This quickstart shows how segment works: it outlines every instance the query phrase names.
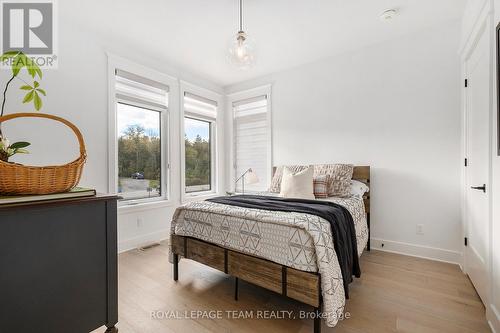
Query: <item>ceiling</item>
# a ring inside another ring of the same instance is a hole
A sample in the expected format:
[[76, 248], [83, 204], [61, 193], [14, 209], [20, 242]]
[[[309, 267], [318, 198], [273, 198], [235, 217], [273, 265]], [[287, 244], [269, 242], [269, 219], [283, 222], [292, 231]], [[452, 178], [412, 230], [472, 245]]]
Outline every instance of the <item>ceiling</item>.
[[[188, 68], [194, 73], [219, 85], [224, 86], [311, 62], [434, 26], [462, 16], [466, 0], [259, 0], [244, 0], [244, 30], [254, 38], [257, 49], [257, 64], [253, 69], [243, 71], [233, 67], [226, 61], [226, 52], [230, 38], [238, 31], [238, 0], [85, 0], [59, 1], [59, 12], [65, 17], [79, 22], [100, 35], [117, 40], [123, 40], [180, 68]], [[387, 8], [397, 8], [399, 13], [391, 22], [381, 22], [379, 15]]]

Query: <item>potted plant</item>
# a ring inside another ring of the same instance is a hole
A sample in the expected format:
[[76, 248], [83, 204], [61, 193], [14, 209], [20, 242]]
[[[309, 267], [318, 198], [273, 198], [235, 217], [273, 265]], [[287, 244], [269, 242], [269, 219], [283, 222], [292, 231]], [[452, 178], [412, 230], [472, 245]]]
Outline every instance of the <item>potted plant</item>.
[[[38, 112], [26, 113], [12, 113], [4, 116], [6, 96], [10, 84], [16, 79], [23, 82], [20, 88], [25, 94], [22, 103], [33, 103], [35, 110], [39, 111], [42, 106], [42, 96], [46, 96], [46, 92], [40, 87], [39, 81], [42, 77], [42, 71], [28, 56], [18, 51], [9, 51], [0, 56], [0, 62], [11, 67], [12, 75], [5, 85], [0, 113], [0, 125], [7, 121], [20, 118], [40, 118], [52, 120], [63, 124], [70, 128], [78, 139], [79, 147], [79, 156], [75, 160], [62, 165], [32, 166], [9, 162], [8, 159], [15, 154], [27, 152], [26, 148], [31, 144], [27, 142], [16, 142], [12, 144], [3, 134], [0, 126], [0, 195], [35, 195], [67, 192], [74, 188], [79, 183], [87, 157], [85, 144], [82, 134], [76, 125], [65, 119], [57, 116]], [[24, 67], [33, 81], [33, 85], [27, 82], [19, 76]]]
[[[42, 80], [42, 71], [33, 60], [20, 51], [8, 51], [0, 56], [0, 62], [5, 64], [11, 67], [11, 77], [6, 83], [3, 92], [3, 97], [0, 114], [0, 118], [4, 115], [6, 99], [8, 90], [15, 78], [23, 83], [20, 87], [21, 90], [25, 91], [25, 95], [22, 101], [24, 103], [33, 103], [36, 111], [40, 110], [42, 106], [42, 100], [41, 95], [46, 96], [45, 90], [40, 87], [40, 83], [35, 79]], [[2, 134], [1, 122], [0, 124], [0, 160], [6, 162], [13, 155], [21, 153], [28, 153], [28, 149], [24, 149], [30, 145], [30, 142], [21, 141], [12, 143]], [[33, 85], [27, 82], [19, 75], [24, 67], [33, 80]]]

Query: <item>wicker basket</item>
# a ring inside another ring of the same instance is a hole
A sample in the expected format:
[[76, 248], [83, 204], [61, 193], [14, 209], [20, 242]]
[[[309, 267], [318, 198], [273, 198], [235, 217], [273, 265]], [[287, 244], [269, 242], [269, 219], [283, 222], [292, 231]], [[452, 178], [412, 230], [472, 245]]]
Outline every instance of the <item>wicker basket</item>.
[[75, 125], [65, 119], [51, 115], [38, 113], [18, 113], [0, 117], [0, 123], [13, 119], [25, 117], [44, 118], [54, 120], [63, 123], [72, 129], [78, 139], [80, 147], [80, 156], [74, 161], [64, 165], [56, 166], [45, 166], [41, 167], [31, 166], [25, 166], [20, 164], [4, 162], [0, 160], [0, 193], [10, 195], [33, 195], [48, 194], [66, 192], [72, 189], [79, 183], [86, 158], [86, 151], [84, 141], [81, 133]]

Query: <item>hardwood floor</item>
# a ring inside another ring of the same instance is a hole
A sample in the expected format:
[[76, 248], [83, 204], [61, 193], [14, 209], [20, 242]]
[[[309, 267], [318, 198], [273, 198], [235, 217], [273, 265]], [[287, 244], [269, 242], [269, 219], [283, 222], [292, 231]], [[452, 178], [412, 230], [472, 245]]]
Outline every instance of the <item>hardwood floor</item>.
[[[312, 333], [312, 319], [229, 319], [226, 310], [235, 310], [238, 315], [244, 314], [239, 310], [252, 311], [255, 318], [257, 311], [273, 310], [282, 311], [291, 311], [298, 317], [301, 311], [312, 311], [310, 307], [240, 281], [239, 302], [233, 299], [234, 279], [222, 273], [192, 261], [182, 259], [179, 266], [179, 280], [176, 284], [172, 279], [172, 266], [168, 261], [168, 248], [166, 244], [143, 251], [130, 251], [119, 256], [119, 333], [218, 332], [255, 332]], [[351, 316], [340, 323], [334, 328], [329, 328], [322, 322], [322, 332], [348, 333], [383, 332], [490, 332], [485, 316], [484, 308], [468, 278], [454, 265], [378, 251], [364, 252], [361, 258], [362, 277], [350, 285], [351, 298], [347, 303], [346, 310]], [[193, 319], [151, 318], [151, 311], [158, 317], [162, 315], [181, 314], [193, 310], [220, 310], [222, 319], [199, 318]], [[101, 333], [104, 329], [94, 331]]]

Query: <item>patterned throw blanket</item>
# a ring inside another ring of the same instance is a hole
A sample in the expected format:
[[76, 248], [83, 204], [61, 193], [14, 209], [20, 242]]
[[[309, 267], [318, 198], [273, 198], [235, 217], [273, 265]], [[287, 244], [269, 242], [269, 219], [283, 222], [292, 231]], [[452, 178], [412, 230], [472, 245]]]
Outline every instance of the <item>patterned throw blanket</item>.
[[358, 279], [361, 274], [357, 249], [356, 233], [352, 216], [346, 208], [338, 204], [332, 202], [312, 200], [290, 198], [250, 195], [237, 195], [228, 197], [219, 197], [206, 200], [211, 202], [233, 206], [248, 208], [287, 212], [305, 213], [318, 216], [326, 220], [330, 223], [334, 246], [342, 274], [345, 298], [349, 299], [348, 286], [352, 281], [352, 276], [355, 275]]

